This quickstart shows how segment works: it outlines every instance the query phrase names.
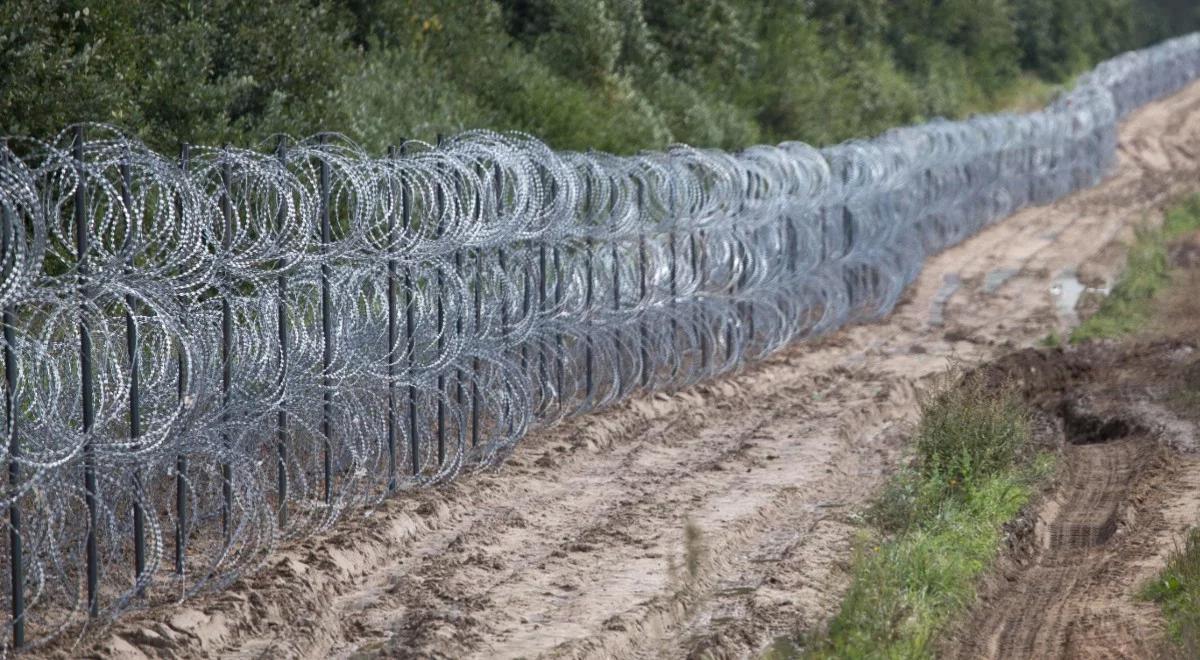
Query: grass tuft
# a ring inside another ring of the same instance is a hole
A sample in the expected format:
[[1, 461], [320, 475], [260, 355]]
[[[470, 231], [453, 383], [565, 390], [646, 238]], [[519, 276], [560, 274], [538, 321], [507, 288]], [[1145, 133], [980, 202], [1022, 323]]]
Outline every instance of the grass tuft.
[[1040, 343], [1042, 347], [1054, 349], [1052, 348], [1061, 348], [1062, 342], [1060, 337], [1056, 331], [1051, 331], [1047, 336], [1042, 339]]
[[1188, 535], [1182, 547], [1177, 548], [1168, 559], [1167, 565], [1158, 577], [1143, 588], [1141, 595], [1144, 599], [1160, 604], [1167, 623], [1167, 635], [1170, 646], [1164, 651], [1164, 655], [1191, 658], [1200, 657], [1200, 529], [1193, 529]]
[[689, 518], [685, 523], [684, 533], [685, 551], [685, 564], [688, 574], [693, 580], [697, 578], [702, 560], [705, 553], [705, 549], [702, 530], [696, 523]]
[[1154, 299], [1169, 283], [1172, 275], [1168, 261], [1168, 243], [1200, 228], [1200, 195], [1192, 197], [1166, 213], [1162, 227], [1155, 229], [1138, 231], [1128, 253], [1126, 267], [1120, 278], [1095, 314], [1076, 328], [1069, 337], [1072, 344], [1093, 340], [1124, 337], [1139, 331], [1151, 320]]
[[884, 532], [902, 531], [924, 520], [936, 519], [939, 507], [964, 495], [969, 488], [1011, 468], [1017, 456], [1027, 445], [1030, 435], [1028, 411], [1015, 392], [1007, 386], [994, 389], [979, 376], [954, 367], [920, 401], [921, 414], [914, 440], [916, 455], [913, 465], [901, 471], [886, 485], [882, 494], [867, 510], [867, 519]]
[[1004, 524], [1015, 517], [1031, 496], [1034, 482], [1048, 474], [1053, 464], [1048, 456], [1033, 456], [1029, 449], [1031, 433], [1029, 413], [1013, 388], [990, 386], [982, 377], [953, 369], [921, 403], [921, 418], [916, 431], [916, 455], [912, 465], [895, 477], [866, 513], [873, 527], [860, 538], [852, 561], [852, 584], [825, 637], [804, 640], [807, 658], [886, 657], [928, 657], [937, 634], [953, 616], [965, 610], [973, 602], [975, 582], [994, 559], [1001, 542]]

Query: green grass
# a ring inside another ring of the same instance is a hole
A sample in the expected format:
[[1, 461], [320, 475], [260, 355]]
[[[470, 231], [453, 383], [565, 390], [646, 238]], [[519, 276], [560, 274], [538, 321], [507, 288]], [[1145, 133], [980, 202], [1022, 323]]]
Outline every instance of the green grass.
[[1040, 343], [1041, 346], [1047, 348], [1057, 348], [1061, 347], [1062, 343], [1061, 339], [1056, 331], [1051, 331]]
[[997, 389], [975, 377], [955, 371], [922, 404], [922, 416], [915, 434], [916, 457], [912, 465], [894, 478], [865, 514], [872, 527], [860, 537], [852, 562], [852, 582], [839, 611], [824, 636], [801, 640], [808, 658], [914, 658], [931, 656], [939, 630], [973, 603], [976, 581], [993, 561], [1001, 544], [1003, 525], [1014, 518], [1031, 497], [1036, 483], [1053, 469], [1053, 457], [1031, 451], [1029, 414], [1017, 395], [1005, 386]]
[[1200, 228], [1200, 194], [1167, 212], [1162, 227], [1138, 231], [1128, 254], [1125, 270], [1097, 312], [1076, 328], [1069, 337], [1072, 344], [1099, 339], [1110, 339], [1128, 336], [1142, 329], [1151, 318], [1155, 296], [1169, 284], [1171, 276], [1168, 261], [1168, 246], [1171, 241]]
[[1163, 655], [1194, 658], [1200, 656], [1200, 529], [1192, 529], [1182, 547], [1177, 548], [1168, 559], [1167, 565], [1156, 579], [1144, 587], [1141, 594], [1143, 598], [1159, 604], [1167, 623], [1167, 635], [1170, 646]]
[[964, 109], [965, 115], [994, 112], [997, 107], [1013, 112], [1031, 112], [1042, 108], [1049, 104], [1058, 93], [1070, 90], [1078, 76], [1073, 76], [1070, 81], [1063, 83], [1053, 83], [1030, 73], [1024, 72], [998, 93], [993, 99], [973, 100], [967, 103]]

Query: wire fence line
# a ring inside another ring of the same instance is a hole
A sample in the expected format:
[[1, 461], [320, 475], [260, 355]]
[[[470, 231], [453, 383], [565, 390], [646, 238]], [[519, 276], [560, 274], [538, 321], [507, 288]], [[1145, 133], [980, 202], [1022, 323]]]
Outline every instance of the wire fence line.
[[556, 152], [530, 136], [469, 132], [435, 145], [408, 142], [384, 155], [368, 154], [336, 136], [278, 140], [262, 151], [194, 146], [166, 157], [104, 125], [76, 126], [49, 142], [11, 139], [0, 151], [1, 296], [4, 378], [2, 462], [8, 466], [3, 570], [12, 635], [3, 649], [34, 645], [134, 608], [223, 586], [261, 564], [276, 545], [328, 528], [345, 512], [500, 461], [530, 429], [610, 405], [640, 393], [679, 388], [735, 369], [797, 340], [888, 313], [929, 256], [1025, 206], [1048, 202], [1098, 181], [1115, 159], [1117, 122], [1127, 113], [1194, 80], [1200, 68], [1200, 36], [1192, 35], [1104, 62], [1043, 111], [931, 122], [820, 150], [796, 142], [735, 153], [682, 147], [634, 156]]

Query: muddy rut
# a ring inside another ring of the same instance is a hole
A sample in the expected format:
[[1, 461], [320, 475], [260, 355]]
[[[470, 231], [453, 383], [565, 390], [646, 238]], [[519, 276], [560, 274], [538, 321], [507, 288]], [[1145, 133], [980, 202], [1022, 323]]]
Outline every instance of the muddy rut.
[[952, 356], [975, 362], [1028, 344], [1073, 322], [1073, 305], [1062, 305], [1061, 282], [1071, 279], [1102, 287], [1118, 268], [1133, 227], [1200, 179], [1200, 88], [1199, 84], [1130, 116], [1122, 130], [1119, 168], [1104, 184], [1048, 207], [1026, 210], [931, 260], [897, 312], [881, 323], [853, 328], [790, 349], [733, 377], [678, 393], [651, 397], [534, 434], [496, 471], [466, 476], [444, 489], [402, 497], [344, 521], [332, 533], [283, 550], [254, 576], [177, 607], [132, 614], [114, 627], [56, 647], [51, 654], [135, 657], [532, 657], [661, 658], [705, 654], [736, 657], [753, 654], [774, 636], [820, 625], [831, 614], [846, 586], [845, 567], [855, 529], [851, 515], [896, 463], [921, 380], [944, 369]]
[[1157, 606], [1140, 600], [1137, 592], [1163, 568], [1168, 554], [1200, 516], [1200, 459], [1197, 455], [1197, 412], [1177, 397], [1200, 361], [1193, 341], [1163, 341], [1147, 344], [1090, 346], [1070, 351], [1021, 351], [986, 366], [1018, 379], [1029, 401], [1049, 423], [1040, 425], [1039, 443], [1059, 454], [1059, 474], [1046, 494], [1007, 529], [1007, 548], [981, 587], [975, 610], [949, 636], [939, 656], [959, 658], [1143, 658], [1160, 656], [1163, 638]]
[[1094, 652], [1103, 650], [1112, 651], [1112, 657], [1133, 657], [1110, 646], [1119, 634], [1108, 640], [1086, 633], [1088, 639], [1081, 639], [1071, 624], [1084, 618], [1082, 611], [1094, 605], [1090, 596], [1094, 579], [1103, 574], [1122, 506], [1128, 506], [1131, 488], [1139, 474], [1147, 443], [1145, 437], [1070, 447], [1067, 451], [1068, 474], [1062, 487], [1064, 496], [1051, 507], [1056, 509], [1039, 530], [1039, 549], [1031, 566], [1025, 569], [993, 611], [989, 626], [981, 631], [987, 640], [985, 655], [992, 657], [1023, 658], [1063, 655], [1068, 651], [1077, 656], [1086, 649], [1092, 652], [1082, 657], [1097, 657]]

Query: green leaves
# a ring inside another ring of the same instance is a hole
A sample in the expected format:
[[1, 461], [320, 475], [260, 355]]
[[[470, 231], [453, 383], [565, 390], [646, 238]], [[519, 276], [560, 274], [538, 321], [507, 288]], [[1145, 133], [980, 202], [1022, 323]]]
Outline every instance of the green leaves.
[[48, 137], [75, 121], [116, 123], [156, 147], [173, 150], [178, 142], [256, 144], [269, 133], [341, 132], [375, 150], [406, 136], [432, 139], [434, 133], [481, 127], [530, 131], [559, 148], [598, 148], [624, 153], [680, 142], [733, 149], [758, 141], [802, 140], [821, 145], [872, 134], [896, 125], [1000, 106], [1024, 83], [1022, 68], [1059, 81], [1101, 57], [1200, 23], [1195, 7], [1179, 0], [337, 0], [213, 0], [181, 4], [172, 0], [11, 0], [0, 4], [0, 116], [5, 117], [4, 133]]

